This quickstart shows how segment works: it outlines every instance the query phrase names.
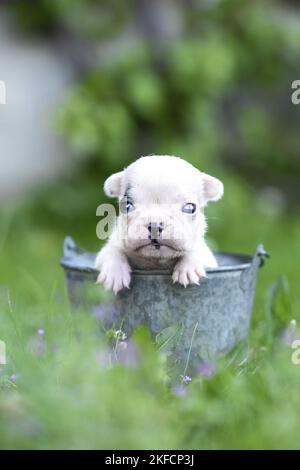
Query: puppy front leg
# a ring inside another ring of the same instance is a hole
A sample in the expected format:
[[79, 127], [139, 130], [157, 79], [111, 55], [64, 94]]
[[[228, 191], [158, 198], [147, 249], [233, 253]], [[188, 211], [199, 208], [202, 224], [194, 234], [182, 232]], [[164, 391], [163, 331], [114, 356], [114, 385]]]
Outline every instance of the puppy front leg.
[[96, 258], [95, 266], [99, 271], [99, 275], [97, 279], [97, 283], [102, 284], [106, 290], [112, 289], [115, 294], [125, 287], [129, 288], [131, 277], [131, 269], [127, 259], [123, 252], [117, 247], [108, 242], [108, 244], [101, 249]]
[[173, 282], [178, 282], [185, 287], [189, 284], [199, 284], [199, 281], [206, 276], [205, 268], [210, 267], [212, 268], [217, 266], [217, 262], [216, 259], [204, 240], [203, 239], [196, 242], [195, 248], [185, 254], [177, 263], [174, 268], [172, 276]]
[[184, 255], [177, 263], [174, 268], [172, 276], [173, 283], [177, 282], [181, 284], [185, 287], [189, 284], [197, 284], [198, 286], [200, 279], [206, 277], [206, 275], [203, 262], [199, 258], [199, 254], [197, 253], [190, 252]]

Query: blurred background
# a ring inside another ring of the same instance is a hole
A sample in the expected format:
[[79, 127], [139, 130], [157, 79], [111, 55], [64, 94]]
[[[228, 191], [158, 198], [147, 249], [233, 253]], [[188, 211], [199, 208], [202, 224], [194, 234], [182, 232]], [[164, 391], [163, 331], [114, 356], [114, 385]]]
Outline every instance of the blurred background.
[[64, 236], [70, 234], [81, 245], [93, 252], [101, 246], [96, 237], [96, 207], [105, 200], [102, 188], [105, 178], [142, 155], [155, 153], [181, 156], [202, 170], [223, 179], [225, 186], [225, 195], [222, 201], [208, 208], [208, 241], [213, 250], [252, 253], [261, 241], [272, 257], [260, 274], [253, 325], [260, 326], [275, 287], [281, 285], [280, 309], [283, 303], [291, 318], [299, 316], [300, 190], [300, 107], [291, 103], [292, 82], [300, 78], [300, 10], [298, 1], [180, 0], [28, 0], [1, 1], [0, 12], [0, 79], [6, 84], [6, 105], [0, 105], [0, 248], [1, 252], [0, 295], [7, 303], [7, 288], [17, 306], [35, 312], [28, 321], [32, 328], [42, 323], [43, 307], [55, 282], [59, 293], [63, 291], [63, 277], [59, 264]]
[[[220, 177], [225, 183], [225, 200], [208, 209], [210, 245], [216, 249], [252, 253], [259, 242], [264, 242], [273, 259], [267, 271], [296, 277], [300, 272], [295, 262], [299, 238], [299, 189], [300, 159], [299, 106], [291, 104], [292, 82], [300, 77], [300, 14], [297, 1], [173, 0], [130, 0], [126, 1], [96, 0], [39, 0], [35, 2], [17, 0], [1, 3], [0, 37], [1, 78], [6, 84], [7, 103], [0, 108], [1, 173], [0, 188], [2, 231], [12, 249], [7, 252], [12, 262], [15, 249], [22, 247], [31, 257], [45, 246], [58, 262], [62, 237], [68, 233], [94, 251], [100, 246], [95, 234], [97, 205], [105, 200], [102, 190], [103, 180], [141, 155], [154, 153], [180, 155], [202, 170]], [[33, 253], [27, 252], [32, 244]]]

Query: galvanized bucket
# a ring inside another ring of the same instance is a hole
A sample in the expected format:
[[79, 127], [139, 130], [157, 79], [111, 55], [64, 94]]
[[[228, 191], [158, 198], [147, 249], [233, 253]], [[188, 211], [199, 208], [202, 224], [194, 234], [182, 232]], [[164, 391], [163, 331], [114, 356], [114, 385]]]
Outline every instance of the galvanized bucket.
[[132, 274], [131, 288], [122, 290], [118, 295], [110, 294], [103, 302], [103, 292], [100, 286], [95, 284], [97, 272], [93, 266], [96, 254], [87, 252], [77, 247], [72, 238], [68, 236], [64, 242], [64, 255], [60, 263], [65, 271], [67, 285], [70, 301], [73, 306], [88, 309], [98, 316], [104, 328], [122, 329], [128, 336], [139, 325], [147, 325], [152, 335], [158, 339], [161, 345], [168, 344], [167, 353], [171, 358], [171, 362], [186, 373], [195, 371], [201, 362], [213, 359], [231, 350], [237, 343], [246, 338], [248, 334], [258, 269], [262, 265], [267, 254], [262, 244], [258, 246], [254, 256], [228, 253], [215, 253], [219, 267], [207, 269], [207, 278], [203, 279], [199, 285], [192, 285], [185, 287], [172, 283], [171, 274], [167, 271], [154, 271], [134, 270]]

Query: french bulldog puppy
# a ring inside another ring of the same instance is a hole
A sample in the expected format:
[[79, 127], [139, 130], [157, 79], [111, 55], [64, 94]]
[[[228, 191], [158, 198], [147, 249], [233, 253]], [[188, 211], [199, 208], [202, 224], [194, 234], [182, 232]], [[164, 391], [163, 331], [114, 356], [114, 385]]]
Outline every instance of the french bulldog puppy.
[[205, 268], [218, 266], [216, 260], [206, 243], [204, 237], [207, 227], [204, 214], [204, 208], [209, 201], [216, 201], [223, 196], [223, 185], [221, 181], [200, 171], [180, 157], [160, 155], [154, 155], [140, 158], [123, 170], [110, 176], [105, 182], [104, 190], [107, 195], [119, 199], [120, 213], [108, 242], [97, 255], [95, 265], [99, 273], [97, 282], [116, 293], [125, 287], [129, 289], [132, 268], [145, 269], [172, 269], [172, 279], [185, 287], [189, 284], [197, 284], [205, 275]]

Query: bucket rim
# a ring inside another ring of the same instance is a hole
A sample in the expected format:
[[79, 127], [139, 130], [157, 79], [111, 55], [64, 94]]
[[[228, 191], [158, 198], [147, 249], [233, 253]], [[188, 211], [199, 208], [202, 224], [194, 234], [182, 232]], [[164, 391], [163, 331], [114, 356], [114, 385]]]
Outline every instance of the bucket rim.
[[[249, 268], [253, 262], [254, 256], [239, 253], [225, 252], [214, 252], [215, 255], [220, 256], [225, 256], [242, 261], [240, 263], [229, 265], [219, 266], [212, 268], [206, 268], [207, 274], [217, 274], [226, 272], [243, 271]], [[87, 265], [77, 265], [73, 258], [64, 256], [60, 261], [61, 268], [62, 266], [65, 271], [69, 271], [92, 274], [98, 274], [98, 270], [95, 268]], [[141, 276], [149, 275], [164, 276], [169, 276], [173, 270], [165, 269], [160, 269], [150, 270], [138, 269], [134, 268], [131, 274]], [[96, 255], [93, 253], [85, 252], [84, 254], [89, 256], [90, 260]]]

